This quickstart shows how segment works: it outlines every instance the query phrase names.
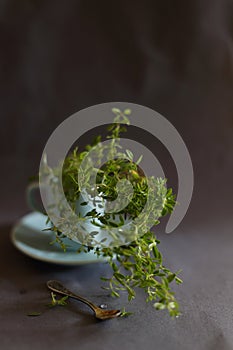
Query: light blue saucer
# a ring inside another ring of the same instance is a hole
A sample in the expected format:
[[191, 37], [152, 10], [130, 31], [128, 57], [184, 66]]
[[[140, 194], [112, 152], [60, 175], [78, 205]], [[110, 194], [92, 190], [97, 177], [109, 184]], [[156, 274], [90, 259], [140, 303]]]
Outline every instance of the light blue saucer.
[[67, 238], [63, 241], [67, 246], [66, 252], [64, 252], [58, 243], [50, 244], [55, 238], [55, 233], [48, 231], [42, 231], [50, 226], [46, 225], [47, 217], [38, 212], [32, 212], [22, 218], [13, 228], [11, 234], [11, 240], [16, 248], [25, 254], [35, 259], [51, 263], [65, 265], [76, 265], [99, 262], [106, 261], [106, 259], [97, 256], [91, 251], [87, 253], [83, 252], [77, 254], [77, 250], [81, 246], [77, 243], [72, 241]]

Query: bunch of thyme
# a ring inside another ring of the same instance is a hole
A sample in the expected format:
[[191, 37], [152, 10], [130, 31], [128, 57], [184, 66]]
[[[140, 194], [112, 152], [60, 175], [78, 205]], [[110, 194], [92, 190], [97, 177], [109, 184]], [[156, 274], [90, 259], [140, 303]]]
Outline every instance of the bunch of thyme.
[[[178, 284], [182, 283], [180, 278], [163, 265], [163, 259], [161, 253], [158, 248], [159, 241], [151, 230], [149, 230], [141, 235], [136, 235], [131, 243], [111, 247], [105, 246], [84, 245], [79, 249], [87, 252], [93, 250], [96, 255], [106, 257], [112, 269], [112, 276], [100, 278], [109, 285], [102, 288], [109, 290], [112, 296], [119, 297], [122, 290], [127, 292], [129, 301], [135, 298], [137, 286], [145, 291], [146, 297], [146, 301], [151, 301], [156, 309], [167, 309], [171, 316], [179, 316], [179, 306], [170, 287], [170, 283], [174, 281]], [[99, 196], [110, 201], [114, 201], [117, 197], [116, 184], [123, 178], [127, 178], [133, 186], [134, 191], [133, 196], [126, 207], [119, 212], [120, 216], [120, 224], [114, 224], [114, 214], [100, 214], [93, 210], [85, 215], [93, 218], [93, 223], [97, 225], [95, 218], [103, 225], [123, 225], [126, 216], [132, 219], [137, 218], [145, 205], [148, 195], [148, 180], [139, 166], [141, 157], [135, 162], [133, 154], [129, 149], [124, 153], [120, 153], [118, 142], [121, 133], [127, 131], [126, 126], [130, 124], [128, 116], [131, 112], [128, 108], [123, 112], [116, 108], [112, 108], [115, 115], [113, 123], [108, 127], [109, 135], [106, 137], [111, 140], [112, 151], [111, 160], [106, 163], [99, 169], [97, 169], [97, 188]], [[78, 175], [81, 163], [90, 150], [101, 142], [101, 136], [97, 136], [91, 145], [87, 145], [85, 150], [79, 153], [77, 148], [65, 159], [62, 172], [63, 186], [64, 192], [70, 205], [75, 209], [76, 202], [80, 194], [80, 190], [78, 180]], [[155, 186], [160, 200], [160, 210], [157, 209], [156, 202], [151, 210], [158, 211], [157, 216], [153, 223], [153, 227], [159, 224], [158, 218], [167, 214], [171, 213], [176, 203], [172, 189], [167, 189], [166, 184], [166, 179], [156, 179], [152, 178], [152, 182]], [[51, 229], [57, 233], [57, 242], [61, 243], [63, 249], [65, 249], [62, 239], [62, 233], [52, 224]]]

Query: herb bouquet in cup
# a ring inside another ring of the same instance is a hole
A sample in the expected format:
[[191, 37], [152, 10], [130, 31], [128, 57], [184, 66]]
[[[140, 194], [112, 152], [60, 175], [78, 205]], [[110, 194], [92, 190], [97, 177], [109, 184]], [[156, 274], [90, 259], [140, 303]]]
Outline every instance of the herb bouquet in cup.
[[[131, 112], [128, 108], [123, 112], [116, 108], [111, 110], [115, 115], [113, 122], [108, 128], [107, 142], [101, 142], [101, 136], [96, 137], [91, 144], [86, 146], [84, 151], [75, 150], [68, 155], [62, 164], [62, 185], [65, 197], [70, 209], [68, 215], [58, 197], [56, 201], [56, 209], [59, 208], [62, 224], [58, 225], [52, 219], [50, 212], [46, 214], [51, 225], [50, 229], [56, 233], [56, 240], [65, 251], [66, 247], [62, 238], [67, 237], [80, 243], [80, 248], [77, 253], [81, 251], [87, 252], [92, 251], [99, 256], [104, 257], [112, 268], [112, 274], [107, 277], [101, 277], [105, 284], [103, 288], [109, 290], [112, 297], [119, 297], [122, 290], [127, 292], [129, 301], [135, 298], [137, 287], [141, 288], [145, 291], [146, 301], [151, 302], [156, 309], [167, 309], [171, 316], [179, 316], [179, 306], [170, 287], [172, 280], [178, 284], [182, 282], [178, 275], [163, 265], [163, 259], [158, 247], [159, 242], [151, 228], [159, 224], [159, 218], [171, 213], [176, 203], [172, 189], [166, 189], [166, 179], [146, 176], [140, 166], [141, 157], [135, 161], [134, 154], [129, 150], [123, 151], [120, 141], [120, 134], [127, 132], [127, 127], [130, 123], [128, 117]], [[57, 169], [51, 169], [45, 161], [41, 178], [46, 178], [52, 192], [56, 192], [56, 175]]]

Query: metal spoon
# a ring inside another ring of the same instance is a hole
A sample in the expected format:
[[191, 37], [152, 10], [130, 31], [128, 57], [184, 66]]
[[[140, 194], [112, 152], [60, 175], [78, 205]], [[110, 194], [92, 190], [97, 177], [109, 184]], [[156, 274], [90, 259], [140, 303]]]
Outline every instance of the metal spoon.
[[88, 300], [79, 295], [75, 294], [62, 285], [63, 284], [58, 281], [54, 280], [51, 280], [47, 282], [47, 287], [51, 290], [60, 294], [62, 294], [78, 300], [84, 303], [90, 307], [94, 312], [97, 319], [105, 320], [108, 319], [115, 318], [121, 315], [121, 311], [119, 310], [108, 310], [106, 309], [104, 310], [94, 304]]

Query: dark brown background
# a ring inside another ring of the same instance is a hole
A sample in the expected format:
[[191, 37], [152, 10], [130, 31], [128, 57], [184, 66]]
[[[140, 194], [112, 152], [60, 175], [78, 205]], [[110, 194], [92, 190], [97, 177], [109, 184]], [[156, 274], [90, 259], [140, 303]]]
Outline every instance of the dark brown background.
[[[13, 291], [20, 286], [20, 280], [29, 280], [41, 270], [48, 271], [43, 265], [36, 265], [22, 256], [10, 246], [8, 235], [10, 225], [28, 211], [24, 193], [30, 175], [37, 173], [42, 150], [48, 137], [61, 121], [80, 109], [99, 103], [113, 101], [126, 101], [144, 105], [156, 110], [172, 122], [184, 139], [190, 152], [194, 167], [195, 182], [194, 195], [188, 214], [174, 235], [167, 237], [161, 236], [171, 265], [184, 268], [185, 285], [180, 293], [186, 315], [176, 323], [166, 319], [167, 328], [162, 314], [152, 314], [148, 307], [145, 314], [136, 314], [134, 321], [118, 324], [118, 332], [114, 325], [101, 329], [88, 325], [99, 341], [94, 345], [94, 338], [80, 341], [83, 349], [124, 347], [119, 338], [128, 334], [127, 346], [135, 349], [143, 347], [155, 348], [157, 342], [159, 349], [232, 349], [232, 272], [233, 267], [232, 248], [233, 241], [232, 236], [233, 108], [233, 0], [192, 1], [188, 0], [138, 1], [77, 1], [0, 0], [0, 82], [1, 132], [0, 139], [1, 169], [0, 173], [1, 193], [0, 221], [3, 227], [2, 244], [7, 247], [1, 265], [9, 267], [2, 272], [3, 293], [9, 306], [6, 312], [11, 313], [14, 297], [14, 292], [10, 303], [8, 285]], [[3, 343], [6, 349], [11, 348], [18, 342], [20, 348], [31, 348], [32, 343], [23, 329], [23, 320], [12, 313], [7, 319], [12, 333]], [[155, 140], [151, 145], [153, 151], [162, 163], [171, 182], [176, 187], [174, 164], [162, 147]], [[57, 329], [62, 329], [63, 323], [59, 323], [51, 330], [51, 323], [47, 321], [48, 328], [44, 329], [43, 347], [53, 348], [52, 335], [57, 338]], [[57, 349], [72, 347], [79, 342], [72, 333], [71, 339], [62, 338], [53, 347]], [[40, 277], [32, 279], [31, 289], [40, 286], [48, 276], [41, 272]], [[85, 268], [80, 274], [89, 284]], [[133, 309], [142, 311], [143, 303], [138, 303]], [[107, 333], [108, 343], [104, 344], [102, 335]], [[31, 336], [39, 337], [32, 326]], [[65, 276], [69, 280], [74, 272], [68, 272]], [[10, 326], [12, 317], [18, 320]], [[24, 340], [19, 337], [22, 332], [26, 335]], [[70, 329], [77, 326], [70, 321]], [[146, 318], [150, 314], [149, 326]], [[53, 270], [48, 266], [51, 276]]]

